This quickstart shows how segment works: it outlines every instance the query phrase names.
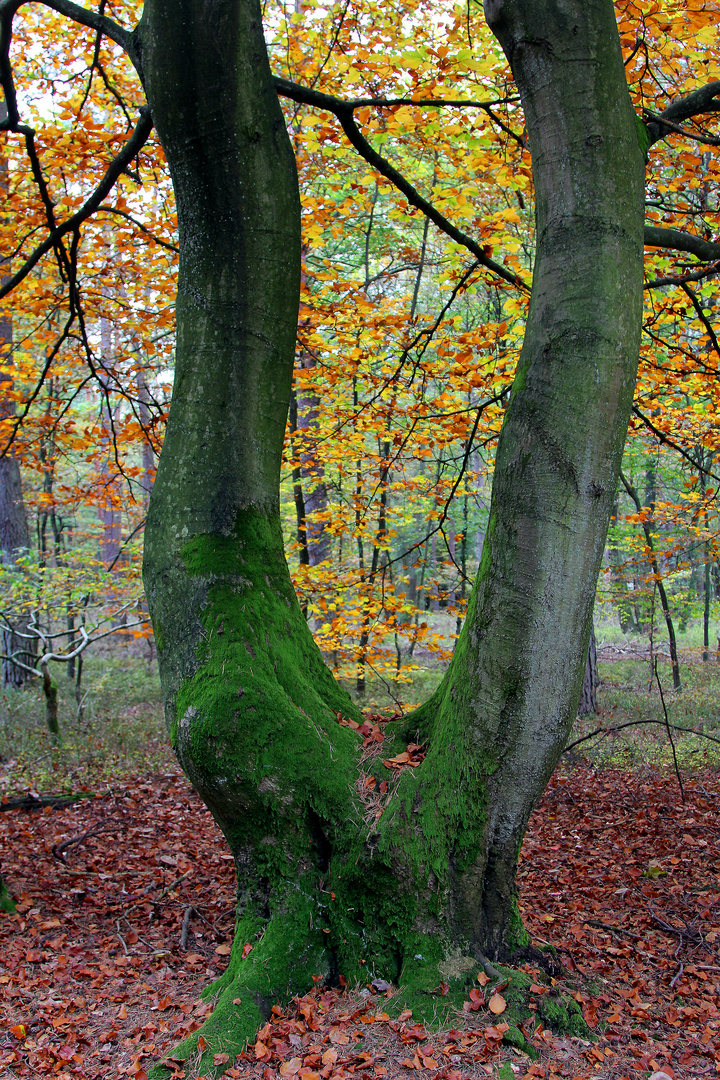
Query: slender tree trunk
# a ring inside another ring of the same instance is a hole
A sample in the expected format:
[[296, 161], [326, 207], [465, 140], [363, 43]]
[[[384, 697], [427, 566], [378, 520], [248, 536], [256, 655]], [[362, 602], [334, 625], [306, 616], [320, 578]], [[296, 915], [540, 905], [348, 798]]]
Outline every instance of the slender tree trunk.
[[42, 663], [42, 681], [46, 704], [46, 721], [49, 732], [53, 740], [58, 740], [60, 732], [58, 718], [58, 689], [56, 680], [50, 674], [48, 663]]
[[[681, 683], [679, 669], [679, 660], [674, 625], [666, 590], [660, 574], [650, 522], [643, 520], [642, 526], [645, 537], [646, 544], [650, 553], [650, 563], [655, 580], [667, 629], [673, 677], [673, 690], [681, 690]], [[638, 512], [642, 510], [642, 504], [636, 489], [621, 472], [621, 479]]]
[[[149, 101], [175, 186], [180, 232], [177, 357], [172, 407], [146, 527], [145, 579], [156, 635], [169, 729], [179, 759], [221, 827], [233, 852], [238, 879], [239, 919], [231, 963], [216, 987], [220, 1001], [202, 1032], [208, 1045], [198, 1068], [211, 1072], [213, 1051], [243, 1045], [275, 999], [311, 985], [311, 977], [360, 979], [369, 971], [399, 980], [419, 997], [439, 984], [439, 965], [450, 955], [503, 957], [527, 941], [515, 905], [517, 855], [529, 814], [555, 766], [576, 712], [589, 638], [594, 595], [635, 382], [642, 309], [643, 154], [626, 84], [611, 0], [511, 0], [487, 4], [490, 24], [508, 55], [526, 112], [537, 197], [538, 252], [527, 334], [497, 453], [490, 519], [474, 595], [449, 672], [432, 701], [399, 730], [396, 747], [419, 729], [428, 751], [423, 764], [402, 776], [374, 830], [364, 826], [357, 771], [358, 736], [337, 720], [355, 711], [325, 667], [294, 596], [282, 548], [278, 485], [293, 366], [300, 269], [300, 213], [294, 161], [268, 66], [257, 0], [147, 0], [139, 32]], [[197, 1033], [183, 1049], [194, 1053]]]
[[703, 652], [702, 657], [703, 661], [709, 661], [709, 634], [710, 612], [711, 590], [711, 561], [709, 541], [706, 541], [704, 555], [704, 596], [703, 619]]
[[578, 709], [578, 715], [597, 714], [597, 690], [599, 683], [599, 678], [597, 664], [597, 654], [595, 633], [593, 625], [589, 644], [585, 670]]
[[[15, 564], [19, 556], [30, 549], [30, 538], [23, 497], [19, 462], [11, 451], [0, 456], [0, 559], [6, 564]], [[15, 414], [14, 403], [7, 396], [13, 387], [13, 378], [7, 369], [12, 363], [13, 329], [11, 315], [0, 312], [0, 364], [5, 370], [0, 372], [0, 419], [5, 419]], [[25, 663], [33, 659], [33, 652], [26, 640], [18, 635], [27, 631], [27, 616], [7, 612], [8, 619], [18, 634], [8, 630], [2, 632], [1, 651], [6, 656], [16, 655]], [[9, 660], [2, 660], [2, 683], [6, 686], [21, 687], [31, 675]], [[8, 199], [8, 164], [4, 152], [5, 135], [0, 133], [0, 206]], [[0, 259], [0, 285], [9, 277], [10, 267], [6, 259]], [[4, 438], [0, 443], [0, 452], [3, 448]]]
[[[101, 486], [104, 491], [104, 500], [98, 512], [102, 526], [102, 536], [100, 544], [100, 559], [108, 568], [116, 562], [120, 550], [121, 538], [121, 513], [117, 505], [118, 484], [115, 474], [115, 448], [113, 430], [114, 420], [108, 392], [110, 381], [106, 374], [100, 373], [98, 377], [105, 391], [102, 402], [102, 417], [104, 430], [100, 445], [101, 457], [99, 472]], [[109, 320], [103, 316], [101, 320], [101, 342], [103, 362], [108, 367], [112, 361], [112, 327]]]
[[[304, 392], [297, 397], [297, 424], [301, 475], [304, 482], [304, 503], [309, 564], [315, 566], [327, 561], [331, 553], [331, 537], [326, 525], [325, 517], [328, 507], [328, 498], [323, 464], [318, 454], [317, 442], [319, 433], [318, 424], [319, 396], [312, 392]], [[306, 355], [300, 357], [300, 368], [311, 372], [315, 366], [315, 359]]]
[[298, 419], [297, 398], [293, 389], [291, 396], [289, 410], [289, 425], [291, 436], [290, 442], [293, 461], [292, 473], [293, 483], [293, 492], [297, 525], [298, 557], [300, 565], [310, 565], [310, 556], [308, 546], [306, 515], [306, 509], [303, 490], [301, 469], [296, 462], [296, 451], [294, 435], [297, 431]]
[[612, 602], [617, 611], [620, 626], [624, 634], [630, 631], [639, 631], [628, 597], [628, 587], [625, 572], [623, 568], [623, 559], [612, 530], [616, 527], [619, 513], [619, 492], [613, 505], [610, 522], [611, 530], [608, 554], [612, 595]]

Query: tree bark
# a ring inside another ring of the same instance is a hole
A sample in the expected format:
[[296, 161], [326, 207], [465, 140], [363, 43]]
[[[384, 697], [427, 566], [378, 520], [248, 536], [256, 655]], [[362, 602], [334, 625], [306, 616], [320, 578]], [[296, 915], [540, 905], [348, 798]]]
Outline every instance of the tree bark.
[[259, 4], [253, 0], [147, 0], [140, 28], [147, 95], [170, 167], [177, 201], [180, 239], [176, 363], [172, 405], [146, 524], [144, 578], [155, 634], [169, 730], [178, 758], [223, 830], [235, 859], [238, 881], [238, 940], [255, 946], [244, 962], [236, 951], [225, 983], [241, 968], [242, 1005], [223, 995], [210, 1027], [244, 1044], [277, 999], [310, 986], [313, 974], [331, 978], [336, 958], [328, 938], [327, 899], [319, 883], [328, 877], [329, 847], [359, 816], [355, 792], [357, 735], [338, 724], [337, 713], [357, 715], [322, 660], [295, 597], [283, 551], [279, 498], [280, 465], [293, 368], [300, 281], [300, 210], [295, 163], [266, 55]]
[[[8, 451], [0, 459], [0, 557], [5, 564], [15, 564], [19, 556], [30, 549], [30, 539], [23, 497], [19, 461]], [[0, 371], [0, 420], [15, 415], [15, 405], [8, 395], [13, 388], [13, 374], [8, 370], [12, 365], [13, 325], [10, 315], [3, 313], [0, 317], [0, 364], [4, 370]], [[29, 642], [9, 630], [2, 632], [1, 652], [6, 656], [17, 655], [22, 662], [32, 662], [34, 656]], [[9, 660], [2, 660], [2, 682], [4, 686], [22, 687], [31, 675]], [[8, 166], [3, 147], [4, 136], [0, 135], [0, 204], [8, 198]], [[6, 612], [7, 617], [11, 625], [21, 634], [27, 630], [27, 616]], [[4, 284], [10, 272], [8, 261], [0, 258], [0, 285]]]
[[361, 978], [369, 972], [401, 981], [411, 996], [439, 985], [438, 965], [459, 951], [475, 961], [506, 956], [528, 943], [515, 904], [517, 856], [529, 815], [556, 764], [575, 715], [589, 639], [595, 585], [616, 485], [636, 374], [642, 309], [643, 152], [629, 98], [611, 0], [508, 0], [486, 4], [489, 22], [507, 54], [525, 107], [537, 197], [537, 262], [527, 333], [497, 453], [490, 520], [473, 597], [450, 669], [437, 694], [386, 743], [388, 757], [420, 732], [427, 752], [423, 765], [403, 774], [380, 819], [367, 826], [357, 784], [358, 735], [337, 720], [358, 715], [323, 663], [294, 596], [282, 548], [278, 485], [292, 374], [300, 274], [300, 215], [294, 160], [269, 70], [258, 0], [148, 0], [139, 30], [147, 95], [172, 174], [181, 233], [174, 399], [147, 520], [144, 575], [158, 648], [169, 730], [178, 757], [224, 832], [236, 861], [239, 918], [231, 964], [217, 986], [220, 1002], [202, 1032], [209, 1045], [200, 1067], [212, 1069], [212, 1050], [243, 1045], [275, 999], [310, 986], [311, 976]]
[[599, 683], [597, 663], [597, 654], [595, 634], [593, 625], [591, 632], [582, 687], [578, 709], [578, 715], [587, 715], [597, 713], [597, 690]]
[[520, 361], [498, 447], [488, 530], [470, 609], [448, 675], [424, 714], [429, 749], [416, 796], [423, 801], [417, 824], [430, 830], [429, 813], [449, 824], [450, 873], [448, 914], [455, 938], [468, 940], [472, 949], [497, 957], [525, 939], [515, 909], [517, 855], [531, 810], [554, 769], [576, 713], [589, 639], [594, 595], [619, 471], [636, 376], [641, 323], [644, 156], [626, 85], [613, 7], [607, 0], [561, 0], [551, 3], [523, 0], [485, 0], [486, 17], [509, 59], [522, 100], [531, 149], [536, 197], [537, 254], [529, 316]]

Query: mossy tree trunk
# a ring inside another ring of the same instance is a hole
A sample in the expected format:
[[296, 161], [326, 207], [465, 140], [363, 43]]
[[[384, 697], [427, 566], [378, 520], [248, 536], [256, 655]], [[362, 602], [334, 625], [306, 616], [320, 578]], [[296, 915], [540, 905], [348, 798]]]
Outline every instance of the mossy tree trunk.
[[587, 651], [595, 586], [616, 484], [636, 373], [642, 304], [643, 152], [626, 85], [611, 0], [487, 0], [487, 18], [510, 60], [526, 113], [537, 197], [537, 263], [525, 343], [498, 449], [490, 521], [473, 598], [450, 669], [439, 691], [397, 734], [399, 746], [419, 729], [428, 749], [424, 764], [404, 775], [381, 818], [368, 826], [357, 790], [358, 736], [337, 720], [355, 711], [325, 667], [294, 596], [282, 547], [277, 486], [292, 374], [300, 276], [300, 215], [294, 160], [270, 73], [257, 0], [148, 0], [139, 30], [148, 99], [171, 169], [178, 207], [181, 246], [176, 371], [172, 408], [146, 529], [145, 580], [155, 630], [171, 737], [181, 763], [216, 818], [233, 852], [238, 877], [239, 913], [235, 945], [218, 1006], [206, 1026], [208, 1070], [213, 1050], [238, 1048], [278, 998], [311, 985], [311, 976], [356, 978], [371, 972], [417, 987], [438, 986], [444, 954], [500, 958], [527, 943], [515, 906], [517, 854], [530, 813], [554, 768], [575, 714]]

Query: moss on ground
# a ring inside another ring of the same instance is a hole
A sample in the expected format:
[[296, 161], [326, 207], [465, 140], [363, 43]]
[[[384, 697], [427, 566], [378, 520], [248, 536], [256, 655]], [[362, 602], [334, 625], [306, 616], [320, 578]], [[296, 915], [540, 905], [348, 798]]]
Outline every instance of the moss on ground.
[[495, 1022], [509, 1024], [502, 1040], [536, 1059], [537, 1052], [523, 1032], [537, 1026], [537, 1017], [557, 1034], [569, 1034], [586, 1038], [592, 1037], [577, 1002], [549, 986], [544, 994], [532, 993], [533, 978], [522, 970], [501, 966], [494, 969], [499, 977], [493, 977], [482, 989], [478, 977], [483, 971], [483, 965], [474, 957], [457, 952], [445, 955], [437, 938], [427, 935], [416, 940], [417, 951], [406, 959], [399, 981], [400, 991], [391, 1000], [388, 1006], [396, 1016], [405, 1009], [411, 1009], [414, 1019], [435, 1030], [454, 1026], [455, 1018], [470, 998], [471, 989], [481, 992], [486, 1002], [499, 990], [506, 1003], [504, 1011], [498, 1017], [481, 1009], [476, 1012], [486, 1023], [488, 1016]]
[[0, 875], [0, 911], [9, 914], [14, 914], [16, 911], [15, 903], [6, 886], [2, 877]]

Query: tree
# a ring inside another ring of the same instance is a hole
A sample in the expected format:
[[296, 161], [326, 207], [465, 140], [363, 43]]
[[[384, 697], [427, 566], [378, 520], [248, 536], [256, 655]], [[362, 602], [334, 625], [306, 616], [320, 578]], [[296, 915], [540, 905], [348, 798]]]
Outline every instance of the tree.
[[[350, 142], [487, 270], [522, 288], [520, 280], [430, 206], [365, 142], [353, 117], [356, 105], [272, 77], [256, 0], [148, 0], [135, 32], [67, 0], [45, 0], [45, 4], [123, 46], [142, 79], [148, 104], [110, 172], [127, 167], [155, 124], [172, 173], [180, 230], [176, 368], [173, 402], [145, 530], [145, 583], [157, 640], [169, 730], [178, 758], [223, 830], [235, 859], [239, 891], [238, 927], [230, 966], [216, 988], [222, 995], [204, 1033], [210, 1050], [237, 1047], [257, 1026], [275, 998], [308, 987], [311, 977], [359, 979], [368, 971], [402, 981], [411, 995], [438, 985], [438, 963], [457, 950], [479, 961], [513, 956], [530, 945], [515, 906], [517, 854], [530, 813], [558, 760], [576, 711], [587, 653], [595, 586], [616, 489], [637, 370], [642, 312], [643, 186], [646, 151], [679, 122], [716, 106], [716, 83], [643, 125], [632, 111], [612, 4], [605, 0], [486, 0], [486, 17], [508, 59], [521, 98], [533, 161], [538, 242], [528, 323], [497, 452], [490, 518], [473, 596], [449, 671], [434, 698], [385, 737], [386, 766], [374, 765], [377, 780], [391, 779], [412, 741], [417, 768], [404, 770], [369, 824], [358, 784], [358, 715], [325, 667], [295, 597], [283, 552], [278, 487], [293, 368], [301, 268], [300, 209], [294, 159], [277, 92], [336, 113]], [[6, 59], [16, 0], [0, 0], [8, 127], [21, 130]], [[46, 251], [65, 234], [55, 225]]]
[[[576, 34], [568, 33], [567, 13], [548, 5], [506, 4], [490, 10], [490, 23], [510, 58], [523, 101], [532, 149], [540, 243], [525, 344], [498, 450], [490, 524], [471, 609], [448, 674], [438, 694], [410, 721], [428, 752], [418, 773], [405, 775], [370, 837], [356, 823], [360, 815], [352, 730], [338, 725], [334, 712], [354, 716], [321, 663], [291, 590], [282, 552], [276, 493], [292, 366], [299, 283], [299, 218], [294, 167], [265, 52], [258, 9], [218, 4], [223, 30], [221, 55], [214, 27], [196, 5], [146, 4], [141, 29], [146, 94], [173, 174], [181, 233], [177, 365], [174, 399], [146, 529], [146, 580], [175, 745], [181, 761], [229, 839], [239, 870], [242, 912], [236, 941], [255, 945], [243, 963], [237, 954], [224, 984], [233, 999], [235, 974], [245, 987], [240, 1005], [220, 1004], [210, 1028], [251, 1027], [259, 1021], [258, 1002], [334, 968], [357, 978], [364, 962], [415, 987], [437, 983], [437, 962], [452, 945], [477, 956], [501, 957], [528, 943], [514, 906], [517, 853], [530, 811], [552, 772], [575, 714], [589, 635], [593, 593], [614, 493], [636, 374], [642, 304], [643, 148], [627, 92], [612, 8], [605, 3], [571, 5]], [[188, 41], [195, 59], [188, 78]], [[351, 109], [342, 120], [352, 133]]]
[[[23, 497], [19, 463], [15, 455], [9, 454], [0, 458], [0, 557], [4, 563], [12, 564], [31, 546]], [[12, 366], [12, 320], [8, 315], [0, 317], [0, 359], [3, 369], [0, 373], [0, 387], [4, 400], [0, 401], [0, 410], [4, 417], [15, 413], [10, 393], [12, 389], [12, 376], [7, 369]], [[22, 686], [27, 677], [22, 667], [10, 661], [2, 660], [2, 685]], [[15, 626], [15, 621], [2, 629], [2, 653], [12, 653], [18, 648], [19, 640], [14, 631], [25, 629], [25, 624], [21, 619]], [[0, 198], [5, 200], [7, 196], [7, 161], [0, 145]], [[4, 283], [8, 276], [5, 258], [0, 258], [0, 285]], [[4, 117], [6, 111], [0, 106], [0, 117]]]

